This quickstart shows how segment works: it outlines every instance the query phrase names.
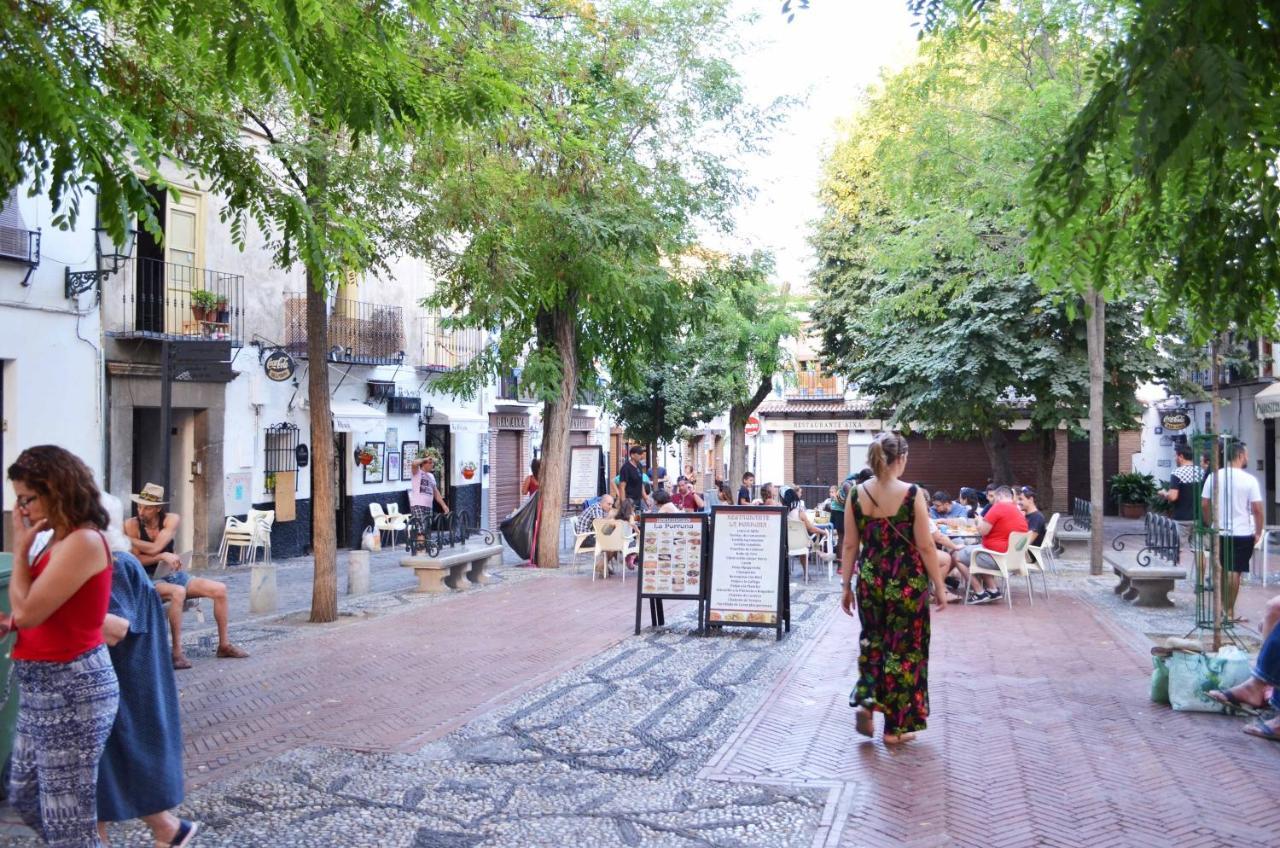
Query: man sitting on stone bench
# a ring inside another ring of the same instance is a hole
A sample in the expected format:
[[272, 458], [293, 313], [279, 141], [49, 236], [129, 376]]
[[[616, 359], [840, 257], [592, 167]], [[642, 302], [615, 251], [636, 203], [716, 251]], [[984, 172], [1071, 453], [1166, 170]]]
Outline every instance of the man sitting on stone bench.
[[[247, 658], [249, 654], [228, 641], [228, 605], [226, 585], [220, 582], [192, 576], [184, 570], [181, 560], [175, 553], [175, 535], [180, 522], [180, 515], [163, 509], [166, 503], [164, 487], [149, 482], [131, 500], [138, 506], [138, 515], [125, 520], [124, 531], [131, 541], [134, 554], [154, 579], [156, 591], [169, 605], [168, 615], [171, 637], [174, 669], [181, 670], [193, 667], [181, 649], [182, 616], [186, 599], [211, 598], [219, 640], [216, 655], [220, 658]], [[167, 566], [168, 573], [157, 572], [160, 565]]]

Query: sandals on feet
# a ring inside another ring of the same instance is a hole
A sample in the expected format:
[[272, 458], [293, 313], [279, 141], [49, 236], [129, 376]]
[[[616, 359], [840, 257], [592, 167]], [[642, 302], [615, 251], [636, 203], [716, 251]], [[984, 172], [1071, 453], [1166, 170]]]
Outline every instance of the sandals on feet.
[[201, 828], [200, 822], [181, 819], [180, 818], [178, 828], [172, 840], [168, 843], [170, 848], [185, 848], [190, 845]]
[[1251, 704], [1237, 697], [1229, 690], [1211, 690], [1207, 692], [1207, 697], [1212, 700], [1229, 708], [1251, 716], [1258, 716], [1265, 707], [1265, 704]]
[[1280, 733], [1264, 721], [1259, 720], [1248, 723], [1243, 729], [1243, 733], [1272, 741], [1280, 742]]
[[871, 739], [874, 735], [874, 713], [872, 710], [859, 706], [856, 712], [855, 726], [858, 733]]
[[191, 669], [193, 666], [189, 659], [184, 656], [186, 655], [178, 655], [173, 657], [173, 670], [182, 670]]
[[227, 644], [218, 647], [216, 654], [217, 658], [246, 658], [250, 655], [243, 650], [231, 644]]

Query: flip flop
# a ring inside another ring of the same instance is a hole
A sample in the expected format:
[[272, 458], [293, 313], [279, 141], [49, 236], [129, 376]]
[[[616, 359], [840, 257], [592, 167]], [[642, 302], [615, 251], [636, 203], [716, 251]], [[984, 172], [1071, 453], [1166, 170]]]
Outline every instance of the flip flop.
[[187, 848], [201, 829], [201, 823], [197, 821], [191, 821], [180, 818], [178, 828], [173, 838], [169, 844], [171, 848]]
[[874, 712], [864, 707], [859, 707], [856, 712], [855, 727], [858, 733], [871, 739], [874, 735]]
[[1266, 705], [1255, 705], [1244, 701], [1235, 696], [1230, 690], [1211, 690], [1206, 693], [1208, 698], [1229, 708], [1251, 716], [1258, 716]]
[[189, 659], [184, 656], [186, 655], [180, 655], [173, 658], [173, 668], [176, 670], [182, 670], [191, 669], [193, 666]]
[[1249, 735], [1273, 741], [1280, 742], [1280, 733], [1273, 729], [1267, 724], [1261, 721], [1254, 721], [1245, 725], [1243, 732]]

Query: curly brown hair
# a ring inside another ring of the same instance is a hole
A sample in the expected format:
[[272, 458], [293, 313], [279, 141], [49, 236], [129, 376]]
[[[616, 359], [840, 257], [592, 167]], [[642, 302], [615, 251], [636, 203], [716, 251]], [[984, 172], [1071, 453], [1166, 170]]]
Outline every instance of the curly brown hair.
[[109, 525], [109, 517], [100, 502], [100, 493], [90, 470], [80, 458], [61, 447], [50, 445], [39, 445], [24, 450], [7, 470], [8, 479], [28, 486], [43, 500], [48, 516], [50, 527], [62, 535], [88, 525], [104, 531]]

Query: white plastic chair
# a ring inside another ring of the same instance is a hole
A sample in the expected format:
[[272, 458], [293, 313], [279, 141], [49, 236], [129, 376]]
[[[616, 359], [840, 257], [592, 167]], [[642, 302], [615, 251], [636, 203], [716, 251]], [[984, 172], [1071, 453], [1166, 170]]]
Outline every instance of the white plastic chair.
[[811, 541], [807, 529], [802, 521], [790, 518], [787, 522], [787, 533], [788, 563], [793, 558], [802, 558], [803, 581], [808, 582], [808, 572]]
[[834, 534], [830, 532], [824, 534], [820, 533], [811, 537], [811, 542], [814, 546], [818, 560], [826, 564], [827, 568], [828, 581], [830, 582], [835, 571], [838, 560], [834, 545]]
[[595, 579], [601, 555], [607, 556], [615, 553], [620, 560], [622, 580], [625, 584], [626, 567], [625, 560], [627, 555], [639, 552], [634, 536], [627, 522], [604, 518], [593, 519], [593, 532], [595, 536], [594, 561], [591, 578]]
[[1058, 522], [1060, 517], [1060, 513], [1054, 513], [1047, 522], [1044, 536], [1039, 546], [1029, 546], [1028, 550], [1033, 561], [1034, 569], [1040, 572], [1043, 578], [1047, 569], [1057, 572], [1057, 561], [1053, 550]]
[[229, 548], [236, 547], [240, 549], [239, 561], [244, 562], [252, 549], [253, 539], [252, 525], [247, 521], [241, 521], [233, 516], [227, 516], [224, 525], [224, 530], [218, 553], [218, 557], [224, 570], [228, 565]]
[[[997, 552], [984, 547], [977, 547], [970, 559], [970, 574], [1000, 577], [1004, 583], [1004, 594], [1011, 610], [1012, 605], [1009, 579], [1011, 575], [1020, 575], [1026, 577], [1029, 599], [1033, 606], [1034, 599], [1030, 570], [1027, 566], [1029, 543], [1031, 536], [1030, 532], [1016, 532], [1009, 535], [1007, 552]], [[979, 564], [979, 557], [983, 553], [995, 562], [996, 568], [992, 569]], [[970, 603], [967, 595], [966, 604]]]
[[396, 532], [407, 530], [407, 517], [399, 514], [389, 515], [385, 512], [382, 505], [373, 501], [369, 506], [370, 513], [373, 520], [373, 524], [381, 540], [385, 533], [390, 532], [392, 546], [396, 545]]
[[248, 521], [252, 529], [250, 552], [250, 564], [256, 559], [255, 551], [260, 547], [263, 551], [265, 564], [271, 565], [271, 533], [275, 518], [275, 510], [250, 510]]

